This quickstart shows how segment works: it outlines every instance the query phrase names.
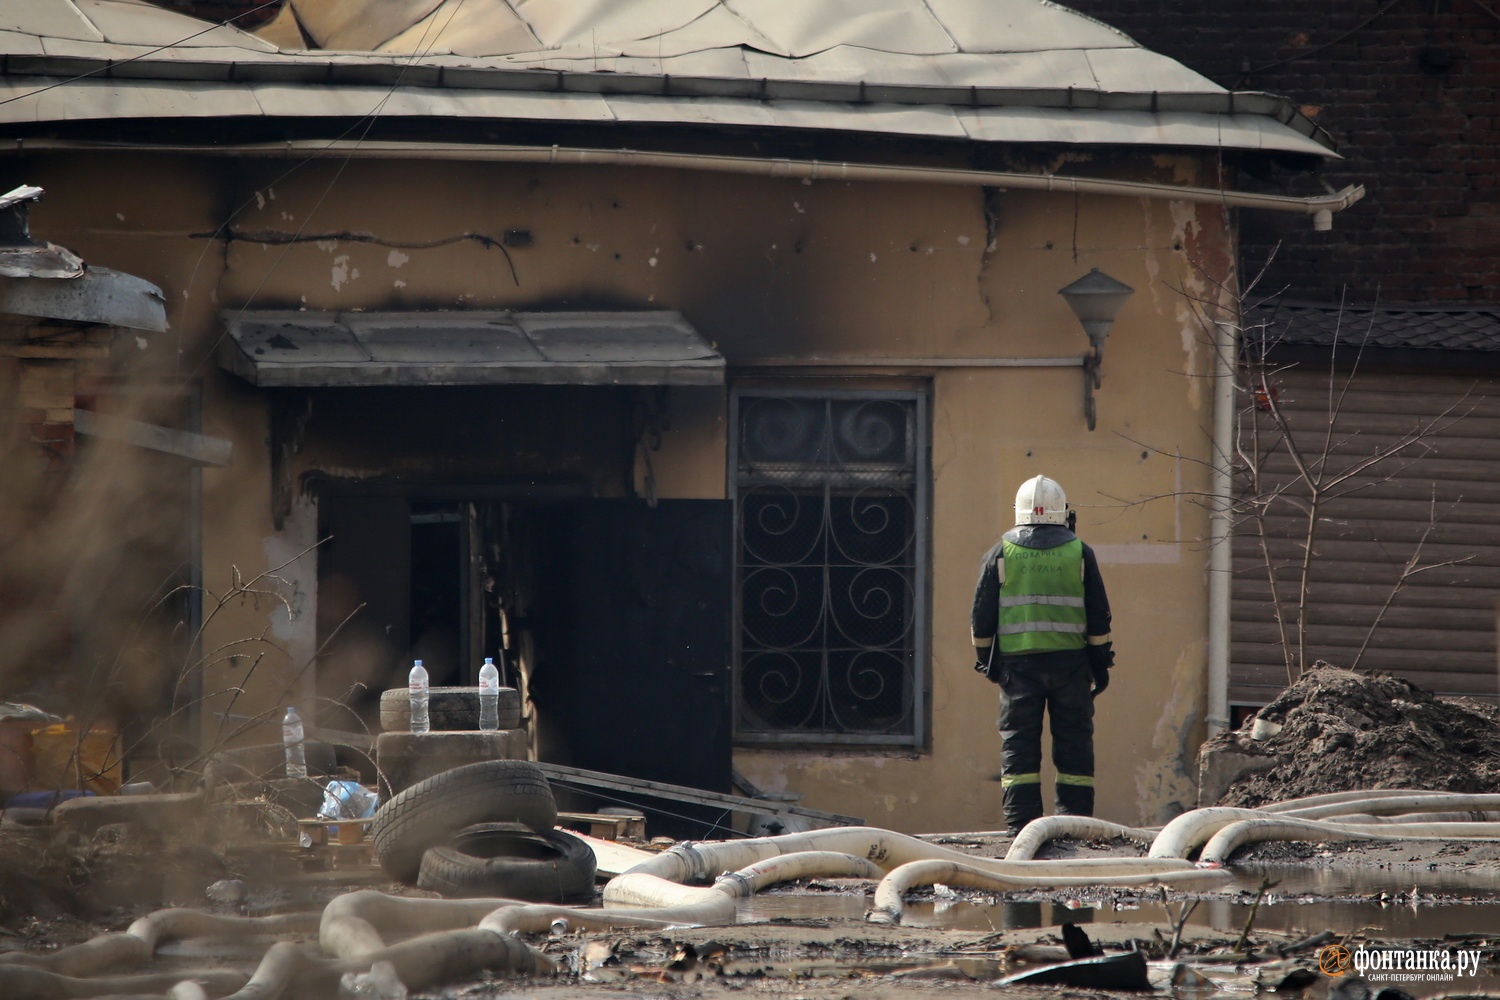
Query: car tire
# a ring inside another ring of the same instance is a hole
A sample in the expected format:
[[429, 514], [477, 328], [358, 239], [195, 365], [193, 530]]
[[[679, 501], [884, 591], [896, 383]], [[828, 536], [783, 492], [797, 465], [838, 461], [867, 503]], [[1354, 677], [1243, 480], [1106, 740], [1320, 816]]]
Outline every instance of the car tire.
[[377, 862], [390, 876], [409, 883], [418, 877], [424, 853], [431, 848], [448, 845], [461, 830], [481, 823], [514, 822], [541, 832], [555, 827], [557, 810], [552, 791], [543, 773], [531, 761], [500, 759], [461, 766], [427, 778], [399, 792], [377, 810], [369, 829]]
[[512, 824], [480, 824], [459, 832], [451, 845], [429, 848], [422, 857], [417, 885], [451, 898], [502, 897], [541, 903], [566, 903], [591, 901], [594, 897], [597, 862], [592, 849], [580, 838], [561, 830], [533, 832]]

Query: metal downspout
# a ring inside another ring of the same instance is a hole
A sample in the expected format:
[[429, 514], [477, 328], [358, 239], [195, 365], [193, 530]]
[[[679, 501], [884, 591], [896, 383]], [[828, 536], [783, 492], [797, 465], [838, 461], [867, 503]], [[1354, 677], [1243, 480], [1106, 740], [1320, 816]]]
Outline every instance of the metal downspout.
[[[443, 143], [297, 140], [288, 142], [210, 146], [150, 145], [152, 152], [297, 158], [324, 157], [374, 159], [405, 158], [560, 165], [600, 165], [679, 169], [808, 180], [915, 183], [990, 187], [1157, 199], [1296, 213], [1312, 216], [1315, 230], [1331, 229], [1333, 214], [1354, 205], [1366, 195], [1363, 185], [1350, 185], [1337, 192], [1308, 198], [1156, 183], [1012, 172], [686, 153], [568, 147], [538, 147]], [[130, 145], [105, 146], [68, 140], [16, 140], [16, 150], [89, 149], [97, 152], [130, 150]]]
[[1210, 524], [1207, 710], [1207, 734], [1210, 738], [1229, 727], [1228, 687], [1230, 659], [1230, 601], [1232, 562], [1232, 458], [1234, 453], [1235, 371], [1238, 343], [1238, 319], [1237, 315], [1234, 321], [1214, 323], [1214, 366], [1212, 502]]

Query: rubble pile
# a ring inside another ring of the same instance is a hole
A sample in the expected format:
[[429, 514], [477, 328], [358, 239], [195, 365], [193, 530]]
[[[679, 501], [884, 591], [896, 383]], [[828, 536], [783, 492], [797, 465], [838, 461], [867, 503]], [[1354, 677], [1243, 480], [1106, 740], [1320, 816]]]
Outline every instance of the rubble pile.
[[1473, 793], [1500, 793], [1500, 712], [1495, 705], [1470, 699], [1440, 698], [1404, 679], [1376, 673], [1355, 672], [1319, 663], [1237, 730], [1218, 735], [1203, 746], [1204, 759], [1216, 754], [1245, 762], [1244, 770], [1216, 797], [1219, 805], [1249, 807], [1316, 794], [1362, 789], [1421, 789]]

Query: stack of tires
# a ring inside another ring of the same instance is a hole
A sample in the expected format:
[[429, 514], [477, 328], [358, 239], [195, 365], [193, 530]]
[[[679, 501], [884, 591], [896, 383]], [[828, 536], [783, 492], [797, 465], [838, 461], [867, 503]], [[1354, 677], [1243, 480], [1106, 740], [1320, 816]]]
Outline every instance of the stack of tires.
[[378, 809], [370, 828], [376, 860], [391, 877], [452, 897], [500, 897], [547, 903], [591, 901], [595, 890], [596, 861], [591, 847], [574, 835], [555, 829], [557, 807], [545, 775], [528, 760], [487, 760], [446, 770], [403, 789]]
[[498, 729], [480, 732], [478, 686], [435, 687], [430, 690], [428, 711], [430, 732], [419, 734], [410, 732], [409, 691], [404, 687], [383, 690], [380, 701], [381, 733], [375, 744], [382, 798], [389, 798], [411, 785], [452, 768], [487, 759], [524, 759], [529, 756], [527, 735], [521, 715], [521, 698], [516, 688], [499, 687], [497, 701]]

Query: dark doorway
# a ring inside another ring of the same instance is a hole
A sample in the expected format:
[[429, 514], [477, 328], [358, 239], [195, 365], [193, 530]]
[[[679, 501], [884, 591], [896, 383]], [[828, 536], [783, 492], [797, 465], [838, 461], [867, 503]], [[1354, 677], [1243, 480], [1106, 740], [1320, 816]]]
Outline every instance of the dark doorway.
[[470, 684], [464, 650], [464, 610], [468, 604], [463, 588], [469, 576], [463, 536], [463, 510], [467, 504], [424, 502], [410, 505], [410, 656], [424, 660], [432, 687]]
[[319, 589], [317, 607], [319, 657], [316, 675], [320, 702], [317, 722], [337, 728], [378, 730], [379, 693], [398, 682], [410, 646], [411, 540], [409, 504], [404, 497], [373, 494], [334, 494], [320, 497]]
[[[328, 643], [318, 671], [321, 694], [347, 703], [370, 724], [377, 723], [379, 691], [404, 683], [413, 656], [425, 659], [433, 684], [473, 684], [479, 655], [496, 656], [511, 683], [535, 703], [533, 742], [542, 759], [593, 770], [715, 791], [729, 791], [731, 778], [730, 628], [732, 519], [729, 501], [573, 499], [543, 500], [361, 494], [357, 489], [326, 494], [319, 500], [326, 543], [320, 552], [319, 640]], [[676, 836], [701, 836], [729, 817], [656, 799], [628, 802], [650, 813], [650, 830]]]
[[[542, 759], [597, 771], [715, 791], [729, 791], [732, 769], [729, 663], [731, 514], [726, 501], [666, 500], [653, 507], [643, 501], [621, 499], [532, 506], [516, 511], [512, 527], [534, 553], [548, 553], [534, 561], [531, 592], [522, 598], [522, 626], [536, 639], [529, 684], [542, 728], [538, 742]], [[648, 831], [674, 836], [702, 836], [729, 821], [723, 813], [661, 800], [588, 790], [592, 805], [630, 804], [648, 813]]]

